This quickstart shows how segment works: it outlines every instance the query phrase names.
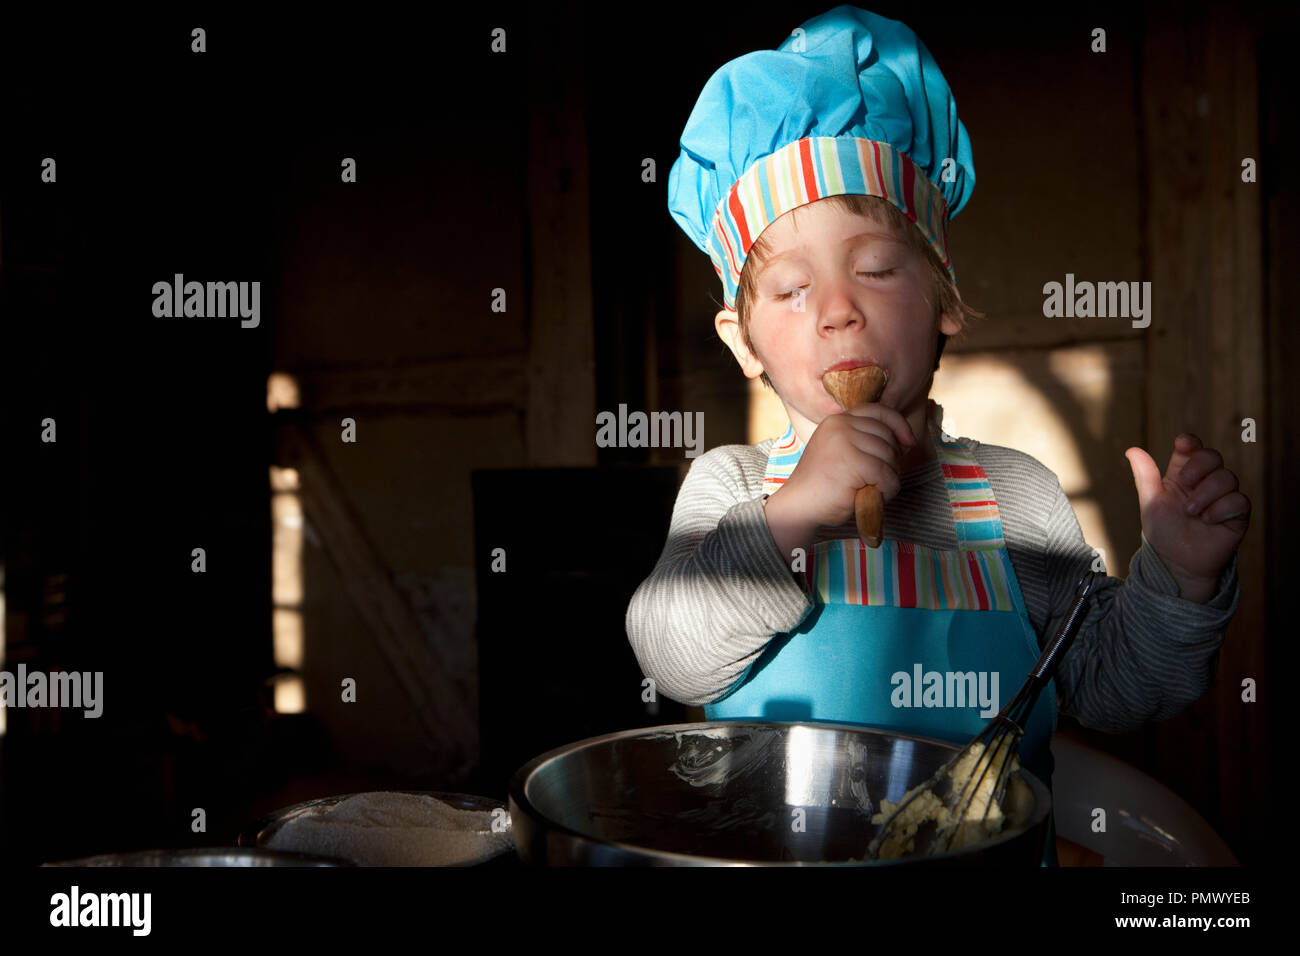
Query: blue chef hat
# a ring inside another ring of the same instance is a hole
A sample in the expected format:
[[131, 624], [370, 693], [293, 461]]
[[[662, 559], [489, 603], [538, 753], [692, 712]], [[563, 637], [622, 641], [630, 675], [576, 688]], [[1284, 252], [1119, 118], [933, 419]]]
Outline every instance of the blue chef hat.
[[733, 311], [741, 267], [763, 229], [792, 208], [835, 194], [875, 195], [889, 200], [917, 225], [952, 275], [946, 235], [947, 223], [967, 203], [975, 178], [969, 135], [957, 116], [954, 96], [928, 49], [907, 25], [845, 4], [805, 22], [776, 49], [752, 52], [724, 64], [707, 82], [681, 135], [681, 153], [668, 176], [670, 213], [696, 245], [709, 254], [723, 282], [726, 306]]

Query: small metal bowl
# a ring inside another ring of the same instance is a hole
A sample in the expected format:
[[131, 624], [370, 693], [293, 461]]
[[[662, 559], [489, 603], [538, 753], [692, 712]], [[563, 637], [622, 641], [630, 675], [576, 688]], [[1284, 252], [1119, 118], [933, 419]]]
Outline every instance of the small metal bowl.
[[78, 859], [46, 863], [45, 867], [329, 867], [351, 865], [339, 860], [260, 848], [219, 848], [204, 848], [160, 849], [104, 854]]
[[[513, 854], [511, 822], [504, 801], [468, 794], [422, 791], [375, 791], [433, 798], [457, 809], [490, 813], [500, 809], [504, 815], [504, 830], [500, 832], [483, 829], [453, 831], [459, 834], [471, 834], [477, 846], [473, 850], [459, 853], [455, 856], [443, 855], [418, 865], [443, 866], [466, 866], [483, 865], [505, 854]], [[289, 824], [322, 815], [350, 798], [369, 795], [363, 792], [338, 795], [306, 801], [265, 815], [238, 836], [239, 846], [264, 848]], [[339, 858], [350, 865], [389, 865], [378, 858], [378, 849], [363, 850], [351, 859]]]

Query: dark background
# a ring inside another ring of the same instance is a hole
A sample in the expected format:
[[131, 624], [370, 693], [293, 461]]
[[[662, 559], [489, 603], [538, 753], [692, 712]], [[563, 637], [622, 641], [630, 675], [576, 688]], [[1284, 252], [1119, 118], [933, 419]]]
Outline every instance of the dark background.
[[[779, 3], [732, 9], [678, 3], [645, 9], [481, 7], [418, 23], [384, 11], [327, 18], [171, 14], [10, 20], [0, 34], [4, 125], [0, 137], [0, 377], [3, 381], [5, 669], [104, 671], [104, 717], [90, 722], [72, 710], [9, 710], [0, 748], [0, 860], [19, 865], [117, 850], [230, 843], [256, 816], [308, 797], [388, 786], [504, 795], [509, 771], [533, 754], [596, 733], [688, 718], [671, 700], [647, 710], [621, 620], [632, 591], [658, 558], [683, 463], [679, 450], [597, 449], [589, 414], [596, 409], [705, 409], [707, 447], [745, 440], [745, 388], [707, 320], [721, 294], [711, 267], [666, 213], [666, 185], [682, 126], [706, 78], [727, 59], [766, 46], [826, 6]], [[1167, 83], [1172, 110], [1184, 92], [1176, 74], [1150, 76], [1143, 52], [1156, 32], [1205, 41], [1224, 9], [1120, 5], [1001, 18], [941, 7], [872, 6], [918, 30], [952, 83], [975, 142], [979, 187], [954, 236], [956, 262], [974, 304], [1006, 318], [950, 350], [1025, 349], [1027, 309], [1045, 280], [1084, 260], [1126, 276], [1173, 252], [1153, 245], [1152, 166], [1144, 152], [1154, 84]], [[1262, 855], [1268, 774], [1264, 713], [1224, 724], [1241, 670], [1227, 667], [1226, 684], [1166, 737], [1149, 728], [1101, 744], [1176, 787], [1250, 864]], [[275, 714], [268, 466], [290, 463], [301, 446], [332, 474], [371, 557], [339, 559], [327, 535], [304, 555], [307, 712]], [[1287, 352], [1294, 293], [1279, 282], [1295, 240], [1274, 224], [1294, 221], [1295, 187], [1280, 171], [1294, 150], [1284, 64], [1296, 19], [1266, 6], [1247, 11], [1255, 56], [1222, 96], [1248, 87], [1261, 105], [1252, 130], [1263, 151], [1255, 229], [1264, 260], [1233, 265], [1260, 276], [1259, 322], [1268, 354]], [[415, 613], [455, 672], [480, 738], [450, 753], [425, 739], [343, 583], [359, 561], [408, 588]], [[1263, 357], [1255, 381], [1268, 403], [1255, 488], [1257, 558], [1242, 572], [1256, 615], [1240, 634], [1262, 688], [1280, 616], [1281, 541], [1295, 514], [1278, 491], [1290, 460], [1279, 423], [1296, 410], [1294, 387]], [[154, 319], [150, 287], [180, 271], [190, 280], [262, 282], [261, 327], [244, 330], [236, 319]], [[1181, 405], [1188, 386], [1138, 351], [1145, 411], [1118, 410], [1137, 435], [1166, 432], [1160, 408]], [[1117, 220], [1078, 218], [1094, 205], [1080, 163], [1121, 164]], [[1057, 52], [1104, 21], [1116, 52], [1097, 76]], [[267, 375], [283, 369], [299, 374], [305, 401], [295, 413], [267, 413]], [[518, 561], [504, 581], [486, 575], [490, 549], [504, 543]], [[1112, 537], [1135, 544], [1135, 515], [1114, 507]], [[358, 704], [337, 702], [339, 676], [360, 675]], [[1075, 92], [1072, 101], [1034, 99], [1047, 78]], [[1105, 331], [1117, 349], [1149, 349], [1138, 333]], [[336, 441], [344, 414], [360, 423], [357, 447]], [[358, 157], [359, 183], [339, 183], [339, 157]], [[1220, 774], [1225, 755], [1245, 746], [1254, 761]], [[207, 28], [208, 54], [189, 53], [192, 26]], [[58, 159], [58, 185], [38, 181], [43, 157]], [[490, 30], [507, 29], [507, 54], [490, 53]], [[206, 548], [207, 573], [191, 573], [191, 548]], [[462, 384], [501, 371], [482, 397]], [[38, 440], [45, 417], [57, 420], [57, 444]], [[1098, 101], [1098, 85], [1127, 105], [1128, 115]], [[510, 297], [504, 315], [486, 305], [498, 286]], [[192, 808], [206, 809], [207, 833], [191, 832]], [[657, 181], [641, 181], [643, 158], [656, 159]], [[1117, 122], [1132, 141], [1096, 136]], [[570, 355], [557, 333], [590, 343]]]

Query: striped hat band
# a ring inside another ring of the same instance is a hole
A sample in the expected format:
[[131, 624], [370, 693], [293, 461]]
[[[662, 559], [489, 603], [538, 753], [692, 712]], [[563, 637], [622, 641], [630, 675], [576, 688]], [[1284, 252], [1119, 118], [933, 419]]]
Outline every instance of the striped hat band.
[[726, 307], [734, 312], [741, 271], [755, 241], [770, 224], [794, 208], [831, 196], [844, 194], [874, 196], [888, 200], [919, 228], [956, 284], [955, 274], [947, 248], [947, 204], [940, 191], [907, 156], [886, 142], [852, 137], [811, 137], [796, 140], [751, 165], [719, 202], [707, 241], [708, 252], [723, 283]]

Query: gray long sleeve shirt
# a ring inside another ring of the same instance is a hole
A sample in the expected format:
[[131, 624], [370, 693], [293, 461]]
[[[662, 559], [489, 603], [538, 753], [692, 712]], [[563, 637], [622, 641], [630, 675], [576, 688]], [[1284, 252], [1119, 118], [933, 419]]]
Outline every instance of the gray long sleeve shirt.
[[[655, 680], [659, 692], [685, 704], [702, 705], [722, 697], [759, 656], [774, 635], [795, 629], [814, 606], [770, 535], [764, 513], [763, 479], [774, 438], [755, 445], [722, 445], [695, 459], [677, 495], [667, 542], [652, 574], [636, 590], [625, 618], [628, 637], [644, 675]], [[1213, 676], [1224, 631], [1240, 600], [1235, 554], [1221, 575], [1216, 594], [1204, 605], [1179, 598], [1177, 582], [1144, 538], [1125, 580], [1106, 576], [1093, 592], [1087, 617], [1056, 675], [1059, 709], [1085, 726], [1117, 734], [1180, 713], [1203, 694]], [[1053, 634], [1072, 600], [1077, 583], [1096, 558], [1054, 473], [1028, 454], [963, 438], [988, 477], [998, 504], [1006, 545], [1040, 646]], [[957, 550], [950, 505], [938, 460], [902, 474], [901, 491], [884, 509], [884, 537], [945, 550]], [[856, 537], [852, 522], [836, 529], [823, 529], [816, 540]]]

